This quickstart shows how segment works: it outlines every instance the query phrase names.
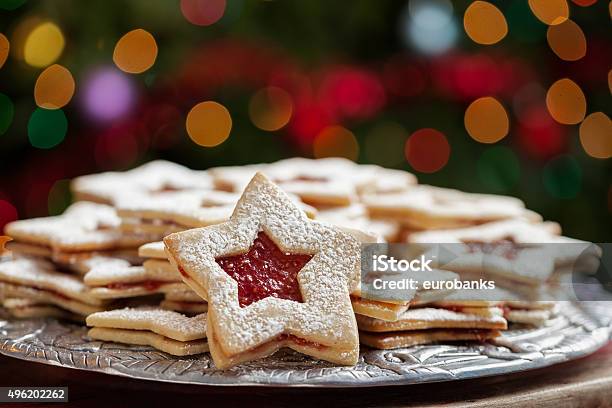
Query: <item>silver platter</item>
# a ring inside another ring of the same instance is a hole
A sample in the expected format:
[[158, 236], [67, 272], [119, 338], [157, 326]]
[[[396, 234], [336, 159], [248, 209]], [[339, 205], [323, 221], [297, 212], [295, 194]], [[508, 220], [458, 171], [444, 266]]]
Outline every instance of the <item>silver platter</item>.
[[575, 359], [594, 352], [608, 342], [612, 333], [612, 302], [564, 303], [558, 316], [546, 328], [530, 329], [512, 328], [493, 344], [445, 344], [421, 346], [388, 351], [364, 349], [356, 367], [340, 367], [307, 358], [291, 351], [281, 351], [268, 358], [223, 371], [215, 368], [208, 354], [178, 358], [156, 351], [151, 348], [93, 341], [87, 337], [85, 327], [49, 319], [12, 320], [0, 315], [0, 353], [25, 360], [146, 380], [208, 385], [354, 387], [410, 384], [465, 379], [524, 371]]

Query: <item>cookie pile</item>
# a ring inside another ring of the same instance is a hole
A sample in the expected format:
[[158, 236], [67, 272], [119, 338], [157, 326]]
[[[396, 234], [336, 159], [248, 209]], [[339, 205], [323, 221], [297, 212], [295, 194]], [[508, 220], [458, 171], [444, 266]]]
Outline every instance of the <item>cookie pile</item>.
[[[512, 322], [535, 325], [547, 324], [555, 315], [556, 301], [542, 301], [542, 295], [565, 275], [560, 272], [580, 254], [567, 251], [549, 256], [550, 263], [529, 261], [549, 248], [538, 243], [579, 242], [560, 236], [559, 226], [526, 209], [520, 200], [509, 197], [474, 194], [419, 184], [411, 173], [334, 158], [317, 160], [294, 158], [268, 164], [213, 168], [198, 172], [170, 162], [155, 161], [126, 172], [111, 172], [78, 177], [71, 185], [76, 202], [60, 216], [18, 221], [6, 225], [5, 234], [14, 239], [6, 244], [12, 258], [0, 262], [0, 295], [4, 308], [15, 317], [51, 316], [86, 321], [92, 339], [150, 346], [177, 356], [210, 352], [217, 367], [224, 368], [270, 355], [283, 346], [316, 358], [346, 365], [356, 364], [360, 344], [385, 349], [442, 341], [495, 339]], [[374, 299], [363, 291], [361, 276], [361, 250], [363, 243], [410, 243], [426, 254], [437, 249], [429, 244], [450, 243], [461, 255], [414, 279], [444, 282], [485, 276], [499, 283], [495, 292], [416, 288], [403, 299]], [[482, 263], [485, 253], [497, 261]]]

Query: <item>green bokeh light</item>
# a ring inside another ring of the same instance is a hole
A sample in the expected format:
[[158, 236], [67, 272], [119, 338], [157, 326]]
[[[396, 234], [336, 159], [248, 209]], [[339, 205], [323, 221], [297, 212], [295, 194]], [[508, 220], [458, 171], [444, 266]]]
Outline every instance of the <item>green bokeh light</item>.
[[69, 205], [72, 200], [72, 196], [70, 190], [70, 180], [66, 179], [62, 179], [57, 181], [52, 187], [49, 192], [48, 199], [48, 211], [49, 215], [58, 215], [64, 212], [64, 211]]
[[576, 159], [570, 156], [565, 155], [554, 158], [547, 163], [543, 171], [543, 180], [546, 191], [554, 197], [561, 199], [571, 199], [576, 197], [580, 191], [582, 186], [582, 171]]
[[10, 126], [12, 122], [14, 114], [14, 107], [12, 101], [4, 94], [0, 93], [0, 135], [4, 134]]
[[26, 2], [26, 0], [0, 0], [0, 9], [9, 10], [15, 10]]
[[30, 143], [37, 148], [44, 149], [48, 149], [56, 146], [64, 140], [67, 130], [67, 120], [65, 115], [61, 109], [51, 110], [37, 108], [32, 114], [28, 123], [28, 135]]
[[506, 192], [515, 186], [519, 180], [520, 176], [520, 164], [515, 154], [510, 148], [503, 146], [496, 146], [488, 149], [482, 154], [477, 163], [477, 173], [482, 183], [489, 189], [494, 192]]

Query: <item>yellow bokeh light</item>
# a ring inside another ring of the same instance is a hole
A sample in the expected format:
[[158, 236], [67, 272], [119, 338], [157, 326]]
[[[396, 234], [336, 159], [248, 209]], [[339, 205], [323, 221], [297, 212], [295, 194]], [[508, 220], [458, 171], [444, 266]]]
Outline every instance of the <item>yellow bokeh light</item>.
[[69, 70], [59, 64], [54, 64], [45, 69], [39, 76], [36, 82], [34, 90], [34, 95], [36, 103], [39, 107], [47, 109], [58, 109], [69, 103], [74, 94], [75, 88], [75, 82], [73, 77]]
[[580, 141], [586, 153], [594, 158], [605, 159], [612, 157], [612, 122], [608, 116], [602, 112], [596, 112], [587, 116], [581, 124], [579, 130]]
[[569, 18], [569, 7], [566, 0], [528, 0], [529, 6], [533, 13], [539, 20], [548, 25], [553, 25], [560, 24]]
[[560, 24], [549, 26], [547, 33], [547, 40], [550, 47], [558, 57], [566, 61], [575, 61], [585, 56], [587, 49], [587, 43], [586, 38], [581, 28], [576, 23], [571, 20], [567, 20]]
[[469, 135], [478, 142], [485, 143], [494, 143], [502, 139], [508, 134], [509, 128], [509, 120], [506, 111], [499, 101], [492, 97], [483, 97], [472, 102], [465, 112], [464, 121], [465, 127]]
[[8, 40], [7, 37], [0, 33], [0, 67], [1, 69], [7, 59], [9, 52], [10, 45]]
[[155, 62], [158, 52], [158, 48], [154, 37], [148, 32], [142, 29], [137, 29], [129, 32], [119, 39], [115, 47], [113, 54], [113, 60], [119, 69], [125, 72], [137, 74], [145, 71], [152, 67]]
[[27, 37], [24, 44], [23, 57], [26, 63], [34, 67], [45, 67], [56, 61], [60, 56], [64, 48], [65, 42], [64, 37], [58, 26], [51, 22], [43, 22], [32, 30]]
[[487, 45], [495, 44], [504, 38], [508, 32], [508, 27], [505, 17], [499, 9], [491, 3], [483, 1], [474, 1], [466, 10], [464, 16], [464, 27], [467, 34], [475, 43]]
[[347, 129], [341, 126], [330, 126], [323, 129], [316, 137], [313, 144], [313, 151], [315, 158], [334, 157], [343, 157], [355, 161], [357, 160], [359, 152], [359, 146], [354, 134]]
[[586, 99], [584, 94], [578, 85], [567, 77], [554, 83], [549, 89], [546, 96], [546, 103], [548, 110], [553, 118], [558, 122], [564, 124], [575, 124], [579, 123], [584, 119], [586, 112]]
[[249, 105], [249, 115], [254, 125], [260, 129], [268, 131], [275, 131], [285, 126], [290, 120], [293, 110], [293, 103], [290, 95], [285, 91], [277, 87], [268, 87], [261, 90], [254, 94]]
[[187, 116], [186, 123], [186, 129], [189, 136], [196, 144], [206, 147], [214, 147], [224, 142], [229, 136], [232, 126], [232, 120], [229, 111], [222, 105], [213, 101], [206, 101], [198, 104], [191, 109]]

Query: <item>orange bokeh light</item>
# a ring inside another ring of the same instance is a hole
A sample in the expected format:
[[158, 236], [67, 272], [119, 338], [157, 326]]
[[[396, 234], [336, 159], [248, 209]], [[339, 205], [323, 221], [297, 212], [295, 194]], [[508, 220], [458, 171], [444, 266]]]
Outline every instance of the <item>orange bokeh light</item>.
[[502, 139], [508, 134], [509, 128], [509, 120], [506, 111], [499, 101], [492, 97], [484, 97], [476, 100], [470, 104], [465, 113], [464, 120], [465, 127], [469, 135], [475, 140], [482, 143], [494, 143]]
[[575, 61], [585, 56], [587, 49], [587, 43], [586, 38], [581, 28], [574, 22], [569, 19], [560, 24], [549, 26], [547, 33], [547, 40], [550, 47], [558, 57], [566, 61]]
[[75, 82], [73, 77], [69, 70], [59, 64], [54, 64], [45, 69], [39, 76], [36, 82], [34, 90], [34, 97], [37, 105], [42, 108], [49, 109], [58, 109], [69, 103], [73, 96], [75, 91]]
[[584, 119], [586, 112], [586, 99], [584, 94], [578, 85], [567, 77], [554, 83], [549, 89], [546, 96], [546, 105], [552, 117], [558, 122], [564, 124], [575, 124], [579, 123]]
[[600, 159], [606, 159], [612, 157], [612, 122], [608, 116], [602, 112], [596, 112], [587, 116], [581, 124], [579, 130], [579, 135], [581, 143], [586, 153], [592, 157]]
[[569, 18], [569, 7], [566, 0], [528, 0], [529, 6], [533, 13], [539, 20], [548, 25], [553, 25], [560, 24]]
[[508, 27], [505, 17], [499, 9], [491, 3], [483, 1], [474, 1], [466, 10], [464, 16], [464, 28], [468, 36], [476, 43], [487, 45], [494, 44], [502, 40], [508, 34]]
[[316, 137], [313, 144], [313, 153], [315, 158], [334, 157], [343, 157], [355, 161], [357, 160], [359, 153], [359, 145], [353, 133], [347, 129], [341, 126], [328, 126], [321, 131]]
[[2, 67], [6, 61], [9, 53], [10, 45], [8, 40], [7, 37], [0, 33], [0, 68], [3, 68]]
[[268, 131], [275, 131], [280, 129], [288, 123], [291, 117], [293, 110], [293, 103], [290, 95], [282, 89], [277, 87], [269, 87], [260, 90], [252, 96], [249, 106], [249, 115], [254, 125], [260, 129]]
[[113, 60], [119, 69], [125, 72], [137, 74], [145, 71], [152, 67], [155, 62], [158, 52], [158, 48], [154, 37], [148, 32], [142, 29], [137, 29], [129, 32], [119, 39], [115, 47], [113, 55]]
[[408, 163], [417, 171], [425, 173], [433, 173], [438, 171], [446, 165], [450, 156], [450, 146], [447, 139], [444, 134], [437, 130], [429, 128], [424, 128], [414, 132], [406, 141], [404, 152]]
[[232, 120], [229, 111], [222, 105], [213, 101], [206, 101], [198, 104], [191, 109], [187, 116], [186, 123], [186, 129], [189, 136], [196, 144], [206, 147], [214, 147], [224, 142], [229, 136], [232, 126]]

